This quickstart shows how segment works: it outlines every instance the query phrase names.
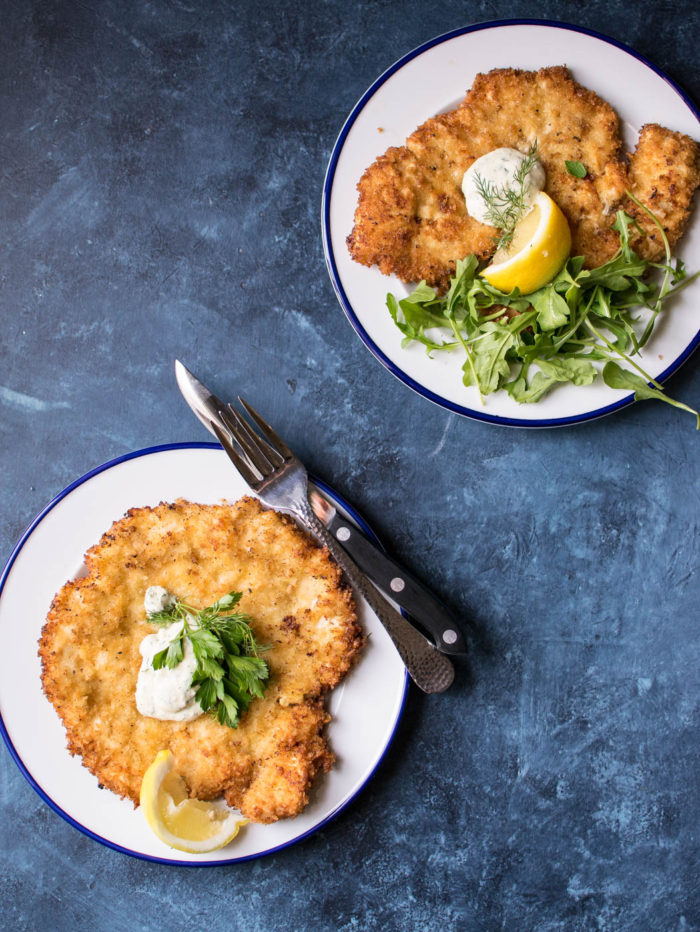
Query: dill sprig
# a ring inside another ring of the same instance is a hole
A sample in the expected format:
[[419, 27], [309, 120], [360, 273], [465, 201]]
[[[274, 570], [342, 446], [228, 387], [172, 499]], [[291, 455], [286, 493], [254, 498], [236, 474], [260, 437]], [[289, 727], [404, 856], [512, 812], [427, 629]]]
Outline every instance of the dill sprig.
[[508, 248], [512, 242], [516, 225], [528, 210], [527, 195], [527, 179], [537, 162], [538, 142], [535, 140], [514, 175], [512, 186], [495, 184], [486, 180], [479, 174], [475, 173], [475, 182], [477, 190], [487, 206], [486, 215], [489, 223], [499, 230], [499, 236], [496, 240], [496, 250]]

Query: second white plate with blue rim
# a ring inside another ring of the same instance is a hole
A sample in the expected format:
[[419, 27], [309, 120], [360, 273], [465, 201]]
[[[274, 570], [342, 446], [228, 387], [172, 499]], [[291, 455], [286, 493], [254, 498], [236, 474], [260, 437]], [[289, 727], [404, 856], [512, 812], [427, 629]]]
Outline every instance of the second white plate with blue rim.
[[[351, 261], [345, 241], [352, 228], [357, 199], [356, 185], [365, 169], [390, 146], [402, 146], [409, 135], [430, 116], [457, 106], [478, 73], [504, 67], [534, 70], [547, 66], [567, 64], [575, 80], [612, 104], [622, 121], [626, 150], [633, 150], [639, 129], [646, 123], [657, 123], [696, 138], [700, 136], [700, 113], [675, 83], [645, 58], [613, 39], [566, 24], [526, 20], [493, 22], [466, 27], [434, 38], [405, 55], [374, 81], [349, 114], [332, 152], [324, 185], [322, 215], [324, 246], [329, 273], [339, 301], [354, 329], [377, 360], [413, 390], [450, 411], [490, 423], [526, 427], [568, 426], [613, 412], [633, 401], [632, 393], [608, 388], [600, 379], [590, 386], [561, 385], [534, 405], [519, 405], [504, 392], [493, 393], [481, 406], [476, 390], [461, 383], [461, 359], [458, 352], [427, 356], [422, 345], [401, 347], [402, 337], [385, 308], [387, 291], [404, 298], [412, 289], [406, 283]], [[699, 284], [679, 293], [639, 360], [653, 377], [663, 382], [687, 359], [700, 342], [697, 309]], [[691, 272], [700, 268], [700, 222], [695, 217], [676, 252]]]

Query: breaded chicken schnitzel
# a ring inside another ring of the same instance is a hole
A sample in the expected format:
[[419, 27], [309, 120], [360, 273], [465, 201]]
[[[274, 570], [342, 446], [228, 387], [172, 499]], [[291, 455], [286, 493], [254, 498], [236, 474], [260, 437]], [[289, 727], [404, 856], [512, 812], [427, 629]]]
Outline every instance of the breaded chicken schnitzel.
[[[101, 785], [138, 804], [142, 776], [160, 749], [170, 749], [192, 796], [208, 800], [222, 795], [251, 821], [267, 823], [299, 814], [308, 801], [308, 791], [317, 773], [330, 769], [334, 759], [322, 733], [329, 718], [322, 697], [345, 675], [363, 644], [352, 595], [330, 555], [286, 517], [262, 508], [256, 499], [245, 498], [233, 505], [204, 506], [183, 501], [128, 511], [86, 554], [87, 576], [67, 582], [54, 599], [39, 642], [43, 688], [66, 728], [68, 747], [98, 779]], [[135, 689], [141, 658], [138, 645], [157, 628], [145, 620], [144, 591], [151, 585], [161, 586], [196, 607], [204, 607], [231, 590], [243, 592], [239, 608], [248, 614], [258, 643], [270, 646], [264, 655], [271, 672], [264, 698], [254, 700], [235, 730], [205, 714], [190, 722], [163, 721], [141, 715], [136, 708]]]
[[[444, 291], [458, 259], [473, 253], [482, 261], [494, 254], [496, 230], [468, 215], [461, 188], [464, 173], [478, 157], [503, 146], [526, 152], [536, 140], [538, 157], [546, 172], [545, 190], [564, 212], [572, 233], [572, 254], [585, 256], [588, 267], [597, 267], [612, 257], [619, 245], [619, 236], [611, 227], [619, 207], [636, 217], [647, 236], [638, 235], [632, 245], [645, 259], [658, 260], [664, 255], [661, 238], [651, 219], [625, 196], [626, 188], [657, 214], [673, 246], [684, 231], [700, 176], [700, 147], [690, 138], [655, 125], [643, 127], [635, 153], [625, 161], [618, 116], [607, 102], [574, 81], [565, 67], [557, 66], [530, 72], [504, 68], [479, 75], [458, 108], [425, 121], [407, 140], [405, 146], [390, 148], [365, 171], [358, 185], [359, 198], [348, 246], [354, 260], [411, 283], [422, 279]], [[583, 179], [570, 175], [565, 161], [581, 161], [588, 172]]]

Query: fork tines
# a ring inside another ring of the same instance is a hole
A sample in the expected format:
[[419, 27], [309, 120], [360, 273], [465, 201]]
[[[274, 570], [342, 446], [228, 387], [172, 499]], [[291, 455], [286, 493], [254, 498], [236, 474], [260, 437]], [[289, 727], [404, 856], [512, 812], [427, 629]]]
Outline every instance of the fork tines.
[[211, 427], [217, 438], [246, 483], [252, 488], [257, 488], [261, 481], [261, 477], [252, 470], [247, 459], [242, 456], [234, 446], [229, 435], [222, 430], [216, 422], [210, 421]]
[[[253, 408], [239, 396], [240, 403], [265, 436], [260, 436], [237, 410], [230, 403], [218, 409], [219, 416], [230, 436], [228, 437], [217, 428], [216, 432], [217, 436], [249, 484], [255, 484], [283, 465], [287, 459], [292, 459], [293, 455], [281, 439]], [[233, 446], [232, 440], [238, 446], [238, 450]], [[253, 475], [251, 468], [258, 474]]]
[[264, 434], [271, 448], [279, 454], [285, 460], [293, 459], [294, 455], [284, 442], [254, 409], [241, 397], [241, 396], [237, 396], [239, 401]]

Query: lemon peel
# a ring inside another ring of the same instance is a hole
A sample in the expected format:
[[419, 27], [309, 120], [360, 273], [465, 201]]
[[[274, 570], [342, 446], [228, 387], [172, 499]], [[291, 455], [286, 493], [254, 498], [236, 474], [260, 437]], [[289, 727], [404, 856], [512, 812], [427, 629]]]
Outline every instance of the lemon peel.
[[524, 296], [531, 293], [551, 281], [559, 271], [569, 255], [571, 247], [571, 234], [566, 218], [556, 203], [545, 192], [539, 192], [534, 200], [532, 209], [517, 223], [512, 241], [506, 249], [497, 250], [491, 263], [480, 274], [496, 288], [505, 293], [510, 293], [516, 286]]
[[174, 849], [190, 853], [208, 853], [224, 847], [236, 837], [241, 826], [249, 820], [243, 819], [222, 800], [204, 801], [189, 798], [182, 777], [173, 770], [174, 758], [170, 750], [160, 750], [143, 777], [140, 794], [140, 803], [148, 825], [160, 840]]

